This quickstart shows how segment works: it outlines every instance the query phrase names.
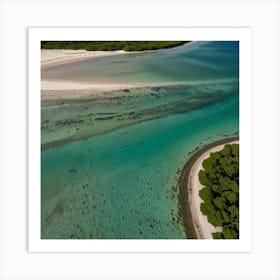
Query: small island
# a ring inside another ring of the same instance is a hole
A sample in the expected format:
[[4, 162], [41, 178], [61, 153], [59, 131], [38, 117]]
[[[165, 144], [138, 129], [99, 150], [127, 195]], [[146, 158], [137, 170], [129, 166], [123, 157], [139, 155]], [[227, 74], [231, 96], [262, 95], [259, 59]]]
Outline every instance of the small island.
[[222, 227], [222, 232], [217, 232], [213, 233], [214, 239], [239, 239], [239, 144], [228, 144], [221, 150], [210, 154], [210, 157], [204, 160], [202, 164], [203, 170], [200, 170], [199, 175], [199, 181], [205, 187], [199, 191], [199, 195], [204, 202], [201, 205], [201, 212], [206, 215], [209, 223], [216, 227]]
[[184, 223], [187, 239], [239, 239], [239, 141], [237, 136], [232, 138], [220, 140], [205, 146], [195, 152], [185, 165], [181, 174], [179, 187], [180, 214]]

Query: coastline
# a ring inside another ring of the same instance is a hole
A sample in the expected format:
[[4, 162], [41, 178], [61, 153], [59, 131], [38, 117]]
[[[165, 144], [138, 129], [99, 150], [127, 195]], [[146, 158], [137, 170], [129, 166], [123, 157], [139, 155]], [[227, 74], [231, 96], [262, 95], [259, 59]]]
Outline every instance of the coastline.
[[76, 50], [68, 49], [41, 49], [41, 69], [45, 69], [49, 67], [55, 66], [72, 62], [79, 61], [91, 58], [98, 57], [113, 56], [123, 54], [134, 54], [149, 53], [156, 52], [172, 48], [175, 48], [196, 42], [194, 41], [190, 41], [183, 44], [174, 47], [157, 49], [153, 50], [133, 51], [116, 50], [112, 51], [88, 51], [81, 49]]
[[45, 69], [54, 66], [56, 66], [69, 63], [71, 62], [80, 61], [92, 58], [103, 57], [114, 56], [124, 54], [137, 54], [146, 53], [157, 52], [164, 49], [153, 50], [139, 51], [125, 51], [121, 50], [109, 51], [88, 51], [84, 50], [52, 49], [42, 49], [41, 52], [41, 69]]
[[209, 157], [210, 153], [220, 150], [224, 147], [225, 144], [235, 143], [239, 140], [239, 136], [234, 136], [229, 138], [223, 139], [210, 144], [206, 145], [193, 154], [183, 167], [179, 181], [179, 209], [180, 215], [183, 219], [183, 223], [185, 228], [186, 234], [188, 239], [212, 239], [212, 232], [219, 231], [222, 229], [220, 228], [216, 228], [207, 222], [207, 217], [202, 214], [200, 210], [200, 204], [201, 200], [199, 196], [199, 190], [198, 186], [194, 186], [195, 183], [194, 180], [198, 182], [198, 173], [201, 168], [201, 165], [204, 159]]
[[49, 67], [55, 66], [72, 62], [77, 61], [79, 61], [91, 58], [97, 57], [101, 57], [118, 55], [126, 53], [122, 50], [112, 51], [89, 51], [83, 50], [51, 49], [42, 49], [41, 52], [41, 69], [45, 69]]

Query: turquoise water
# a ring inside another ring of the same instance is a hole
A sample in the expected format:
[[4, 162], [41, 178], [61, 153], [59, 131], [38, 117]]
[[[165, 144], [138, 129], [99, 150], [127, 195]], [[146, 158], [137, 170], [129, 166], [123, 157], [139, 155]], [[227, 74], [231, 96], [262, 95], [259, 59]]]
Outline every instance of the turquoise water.
[[180, 46], [175, 48], [152, 53], [136, 54], [128, 54], [113, 56], [94, 58], [82, 61], [73, 62], [71, 65], [60, 65], [46, 69], [42, 73], [42, 79], [59, 79], [89, 81], [124, 82], [185, 82], [204, 81], [216, 79], [238, 79], [239, 72], [238, 49], [238, 42], [197, 42], [189, 45]]
[[[214, 81], [218, 85], [204, 90], [217, 98], [209, 102], [202, 102], [205, 96], [201, 95], [199, 82], [197, 86], [197, 91], [191, 90], [191, 94], [200, 101], [195, 109], [175, 106], [171, 111], [164, 107], [166, 114], [155, 118], [124, 126], [103, 134], [43, 151], [41, 155], [41, 229], [42, 238], [74, 239], [78, 238], [133, 239], [178, 239], [187, 238], [178, 209], [178, 179], [181, 170], [186, 161], [197, 148], [212, 142], [239, 133], [239, 112], [238, 71], [238, 42], [200, 42], [190, 45], [155, 53], [93, 59], [50, 68], [44, 75], [66, 79], [88, 79], [103, 80], [105, 73], [110, 73], [110, 81], [167, 81]], [[163, 97], [158, 94], [158, 103], [153, 100], [154, 104], [147, 102], [147, 98], [134, 101], [130, 105], [132, 110], [139, 106], [149, 107], [161, 104]], [[177, 102], [178, 96], [170, 87], [164, 95], [170, 105]], [[222, 86], [225, 80], [234, 85], [231, 87], [223, 87], [227, 94], [220, 94], [219, 79]], [[103, 100], [111, 110], [115, 105], [110, 104], [110, 100]], [[186, 98], [189, 92], [187, 87], [185, 91]], [[124, 102], [122, 97], [119, 102]]]

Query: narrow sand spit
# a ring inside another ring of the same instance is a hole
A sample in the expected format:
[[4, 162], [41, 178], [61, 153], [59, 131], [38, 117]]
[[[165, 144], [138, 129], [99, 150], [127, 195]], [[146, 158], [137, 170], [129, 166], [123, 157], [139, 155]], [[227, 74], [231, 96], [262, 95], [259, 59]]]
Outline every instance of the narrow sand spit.
[[75, 90], [92, 90], [93, 92], [98, 91], [98, 92], [103, 91], [118, 90], [130, 88], [135, 87], [141, 87], [141, 84], [131, 83], [111, 83], [93, 82], [95, 81], [89, 82], [74, 81], [66, 80], [57, 80], [52, 79], [54, 80], [42, 80], [41, 83], [41, 90], [54, 90], [58, 91]]
[[[166, 86], [177, 85], [183, 85], [187, 83], [180, 82], [182, 83], [172, 82], [156, 82], [134, 83], [120, 83], [89, 81], [87, 82], [85, 81], [63, 80], [57, 79], [50, 80], [41, 80], [41, 91], [57, 91], [57, 96], [59, 97], [62, 91], [81, 91], [81, 95], [84, 90], [88, 90], [94, 93], [110, 91], [117, 90], [121, 90], [139, 87], [137, 88], [150, 87]], [[76, 96], [79, 97], [81, 96]]]
[[175, 84], [171, 82], [161, 83], [157, 82], [153, 83], [115, 83], [91, 82], [87, 82], [64, 80], [41, 80], [41, 99], [44, 100], [74, 99], [79, 99], [96, 97], [100, 96], [105, 97], [108, 95], [110, 98], [110, 94], [105, 93], [116, 91], [121, 91], [132, 88], [139, 88], [165, 86], [169, 86]]
[[180, 204], [180, 208], [181, 214], [184, 220], [184, 224], [187, 232], [188, 238], [197, 239], [213, 239], [212, 233], [222, 231], [222, 227], [215, 227], [208, 222], [207, 217], [202, 214], [200, 210], [200, 206], [202, 202], [202, 200], [199, 195], [199, 192], [204, 186], [200, 184], [198, 174], [201, 169], [203, 169], [202, 162], [210, 156], [210, 153], [213, 153], [223, 149], [225, 144], [229, 144], [240, 143], [236, 136], [232, 138], [218, 141], [203, 148], [196, 153], [192, 157], [186, 164], [183, 169], [180, 181], [180, 192], [179, 196]]
[[48, 67], [71, 62], [96, 57], [100, 57], [118, 55], [126, 53], [122, 50], [112, 51], [97, 51], [75, 50], [65, 50], [43, 49], [45, 50], [41, 50], [41, 69], [46, 68]]

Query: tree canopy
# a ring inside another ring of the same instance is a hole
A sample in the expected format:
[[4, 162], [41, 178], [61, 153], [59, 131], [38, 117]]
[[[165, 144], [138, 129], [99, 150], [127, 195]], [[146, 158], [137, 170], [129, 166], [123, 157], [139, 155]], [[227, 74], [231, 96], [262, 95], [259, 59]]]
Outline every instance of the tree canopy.
[[183, 44], [188, 41], [41, 41], [41, 49], [69, 49], [76, 50], [80, 49], [90, 51], [111, 51], [115, 50], [134, 51], [154, 50], [168, 48], [178, 46]]
[[239, 239], [239, 144], [227, 144], [222, 150], [211, 154], [210, 157], [204, 160], [202, 165], [204, 170], [200, 170], [199, 175], [200, 183], [206, 187], [200, 190], [199, 194], [203, 201], [201, 208], [202, 213], [207, 216], [209, 222], [214, 226], [221, 226], [223, 229], [221, 233], [214, 233], [212, 238], [219, 239]]

